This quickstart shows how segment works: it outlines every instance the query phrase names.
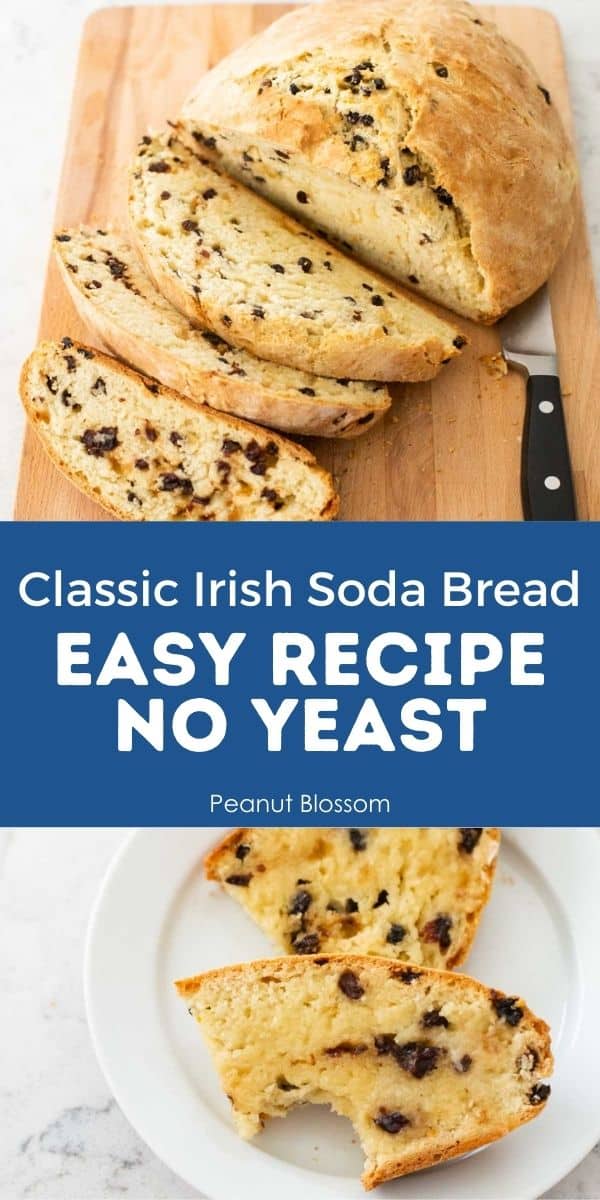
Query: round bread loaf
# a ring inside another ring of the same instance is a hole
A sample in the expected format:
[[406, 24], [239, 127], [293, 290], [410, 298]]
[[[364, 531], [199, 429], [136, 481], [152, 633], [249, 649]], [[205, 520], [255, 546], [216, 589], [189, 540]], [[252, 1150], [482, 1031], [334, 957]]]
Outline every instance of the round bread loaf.
[[523, 300], [548, 278], [568, 241], [573, 224], [576, 171], [574, 159], [551, 94], [521, 51], [501, 36], [496, 26], [463, 0], [372, 0], [364, 6], [352, 0], [334, 0], [325, 4], [303, 6], [281, 19], [207, 73], [185, 105], [181, 117], [191, 139], [230, 173], [378, 269], [461, 314], [489, 323]]

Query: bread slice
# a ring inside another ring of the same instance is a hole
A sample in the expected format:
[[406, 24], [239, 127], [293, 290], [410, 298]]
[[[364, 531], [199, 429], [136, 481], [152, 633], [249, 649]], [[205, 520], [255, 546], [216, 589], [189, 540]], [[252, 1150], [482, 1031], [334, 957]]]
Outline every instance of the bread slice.
[[192, 320], [213, 330], [235, 345], [274, 362], [328, 376], [382, 381], [430, 379], [437, 374], [443, 362], [455, 356], [466, 341], [459, 331], [367, 269], [355, 263], [245, 187], [212, 167], [204, 157], [191, 151], [172, 133], [143, 138], [131, 169], [129, 212], [133, 239], [147, 269], [164, 296]]
[[465, 961], [493, 883], [500, 835], [497, 829], [415, 828], [344, 829], [340, 828], [249, 828], [233, 831], [206, 857], [206, 877], [219, 881], [281, 949], [294, 954], [341, 951], [382, 955], [438, 968], [453, 968]]
[[366, 1189], [407, 1173], [450, 1159], [493, 1141], [540, 1114], [551, 1089], [545, 1081], [553, 1067], [548, 1027], [517, 997], [508, 997], [464, 976], [395, 964], [383, 958], [342, 955], [268, 960], [226, 967], [175, 984], [202, 1030], [241, 1137], [253, 1138], [268, 1117], [285, 1116], [294, 1105], [309, 1102], [327, 1105], [352, 1121], [366, 1157], [362, 1181]]
[[110, 351], [199, 403], [294, 434], [330, 437], [353, 437], [369, 429], [388, 409], [392, 400], [385, 384], [318, 377], [283, 366], [275, 366], [233, 347], [213, 331], [197, 329], [157, 291], [129, 243], [117, 231], [82, 227], [62, 230], [55, 237], [55, 254], [65, 282], [79, 314]]
[[501, 36], [495, 24], [462, 0], [383, 0], [331, 0], [326, 4], [299, 6], [224, 59], [203, 77], [182, 110], [181, 120], [201, 151], [243, 182], [316, 229], [324, 230], [366, 263], [465, 316], [489, 323], [533, 292], [549, 276], [568, 241], [574, 223], [576, 166], [554, 99], [524, 53]]
[[329, 520], [337, 513], [337, 499], [329, 476], [306, 450], [261, 428], [207, 408], [198, 408], [193, 402], [103, 354], [65, 337], [60, 343], [42, 342], [24, 364], [21, 376], [21, 395], [28, 416], [52, 460], [75, 484], [115, 516], [135, 520]]

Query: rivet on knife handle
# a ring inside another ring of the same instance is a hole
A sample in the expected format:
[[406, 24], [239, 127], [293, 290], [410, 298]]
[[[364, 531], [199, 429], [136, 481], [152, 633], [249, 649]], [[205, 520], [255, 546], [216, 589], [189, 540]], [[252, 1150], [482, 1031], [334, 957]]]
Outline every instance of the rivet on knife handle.
[[527, 402], [522, 451], [522, 497], [525, 520], [541, 520], [568, 521], [577, 519], [576, 507], [566, 429], [558, 376], [531, 374], [527, 380]]

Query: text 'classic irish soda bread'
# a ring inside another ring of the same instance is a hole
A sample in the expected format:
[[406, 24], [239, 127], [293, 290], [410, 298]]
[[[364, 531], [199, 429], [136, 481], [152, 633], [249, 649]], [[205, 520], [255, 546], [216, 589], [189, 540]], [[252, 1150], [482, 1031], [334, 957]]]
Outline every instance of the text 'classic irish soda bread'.
[[190, 150], [171, 133], [142, 139], [131, 172], [129, 212], [133, 239], [146, 267], [162, 294], [191, 319], [260, 357], [321, 375], [382, 381], [431, 379], [444, 362], [456, 355], [466, 341], [458, 331], [383, 279], [346, 257], [248, 189], [211, 167], [205, 157]]
[[297, 8], [220, 63], [203, 78], [183, 109], [182, 121], [203, 151], [251, 187], [317, 228], [325, 229], [359, 258], [462, 314], [488, 323], [528, 296], [549, 276], [568, 241], [574, 218], [575, 162], [552, 97], [524, 55], [474, 8], [460, 0], [339, 0]]
[[26, 411], [51, 459], [74, 483], [115, 516], [135, 520], [325, 520], [335, 516], [338, 502], [329, 476], [306, 450], [261, 428], [207, 408], [199, 408], [188, 399], [95, 350], [65, 338], [59, 343], [42, 343], [27, 360], [21, 374], [21, 394]]
[[213, 331], [197, 329], [157, 291], [128, 242], [114, 230], [83, 228], [60, 231], [55, 237], [55, 252], [65, 281], [78, 312], [110, 351], [199, 403], [291, 433], [332, 437], [350, 437], [366, 431], [390, 407], [390, 395], [384, 384], [325, 378], [267, 363], [239, 349], [235, 349]]
[[268, 1117], [283, 1116], [297, 1103], [325, 1103], [353, 1122], [366, 1157], [363, 1183], [368, 1190], [387, 1180], [459, 1155], [493, 1141], [539, 1114], [551, 1090], [545, 1080], [553, 1067], [548, 1026], [530, 1013], [520, 999], [492, 991], [468, 977], [396, 964], [382, 958], [343, 955], [269, 960], [222, 968], [175, 985], [201, 1027], [242, 1137], [253, 1138]]
[[281, 949], [297, 954], [336, 951], [384, 955], [434, 967], [453, 968], [465, 960], [492, 885], [500, 836], [496, 829], [398, 828], [347, 829], [333, 828], [243, 828], [227, 836], [206, 858], [206, 877], [217, 880], [234, 896]]

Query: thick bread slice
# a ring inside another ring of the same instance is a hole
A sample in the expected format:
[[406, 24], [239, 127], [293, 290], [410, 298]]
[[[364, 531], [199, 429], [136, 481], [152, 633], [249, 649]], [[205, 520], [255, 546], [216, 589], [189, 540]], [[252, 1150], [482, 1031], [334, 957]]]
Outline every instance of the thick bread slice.
[[220, 881], [278, 946], [289, 953], [342, 952], [376, 954], [441, 968], [453, 968], [465, 961], [493, 882], [500, 836], [497, 829], [399, 828], [344, 829], [336, 828], [249, 828], [233, 831], [206, 857], [206, 877]]
[[190, 318], [262, 358], [327, 376], [385, 381], [431, 379], [445, 361], [455, 356], [466, 341], [458, 331], [377, 275], [355, 263], [245, 187], [214, 169], [204, 157], [189, 150], [173, 133], [143, 138], [131, 168], [129, 212], [133, 239], [145, 265], [163, 295]]
[[41, 343], [24, 364], [21, 376], [21, 395], [28, 416], [52, 460], [80, 488], [115, 516], [135, 520], [328, 520], [337, 513], [337, 499], [329, 475], [316, 464], [312, 455], [303, 448], [261, 428], [207, 408], [198, 408], [193, 402], [117, 361], [67, 338], [60, 343]]
[[213, 331], [197, 329], [157, 291], [128, 242], [114, 230], [83, 228], [60, 231], [55, 237], [55, 253], [64, 280], [79, 314], [110, 351], [199, 403], [291, 433], [327, 437], [353, 437], [367, 430], [391, 406], [390, 394], [384, 384], [329, 379], [266, 362], [240, 349], [235, 349]]
[[325, 4], [300, 6], [226, 58], [203, 77], [182, 111], [182, 120], [200, 148], [226, 170], [315, 228], [325, 230], [367, 263], [459, 313], [488, 323], [528, 296], [550, 275], [570, 236], [574, 218], [575, 160], [551, 94], [521, 51], [501, 36], [496, 26], [463, 0], [337, 0]]
[[341, 955], [267, 960], [223, 968], [177, 983], [177, 989], [200, 1025], [241, 1136], [252, 1139], [268, 1117], [283, 1116], [297, 1103], [324, 1103], [352, 1121], [366, 1155], [363, 1184], [367, 1190], [392, 1178], [453, 1158], [495, 1140], [541, 1113], [551, 1089], [544, 1081], [553, 1069], [548, 1026], [528, 1010], [520, 998], [504, 996], [465, 976], [394, 964], [383, 958]]

